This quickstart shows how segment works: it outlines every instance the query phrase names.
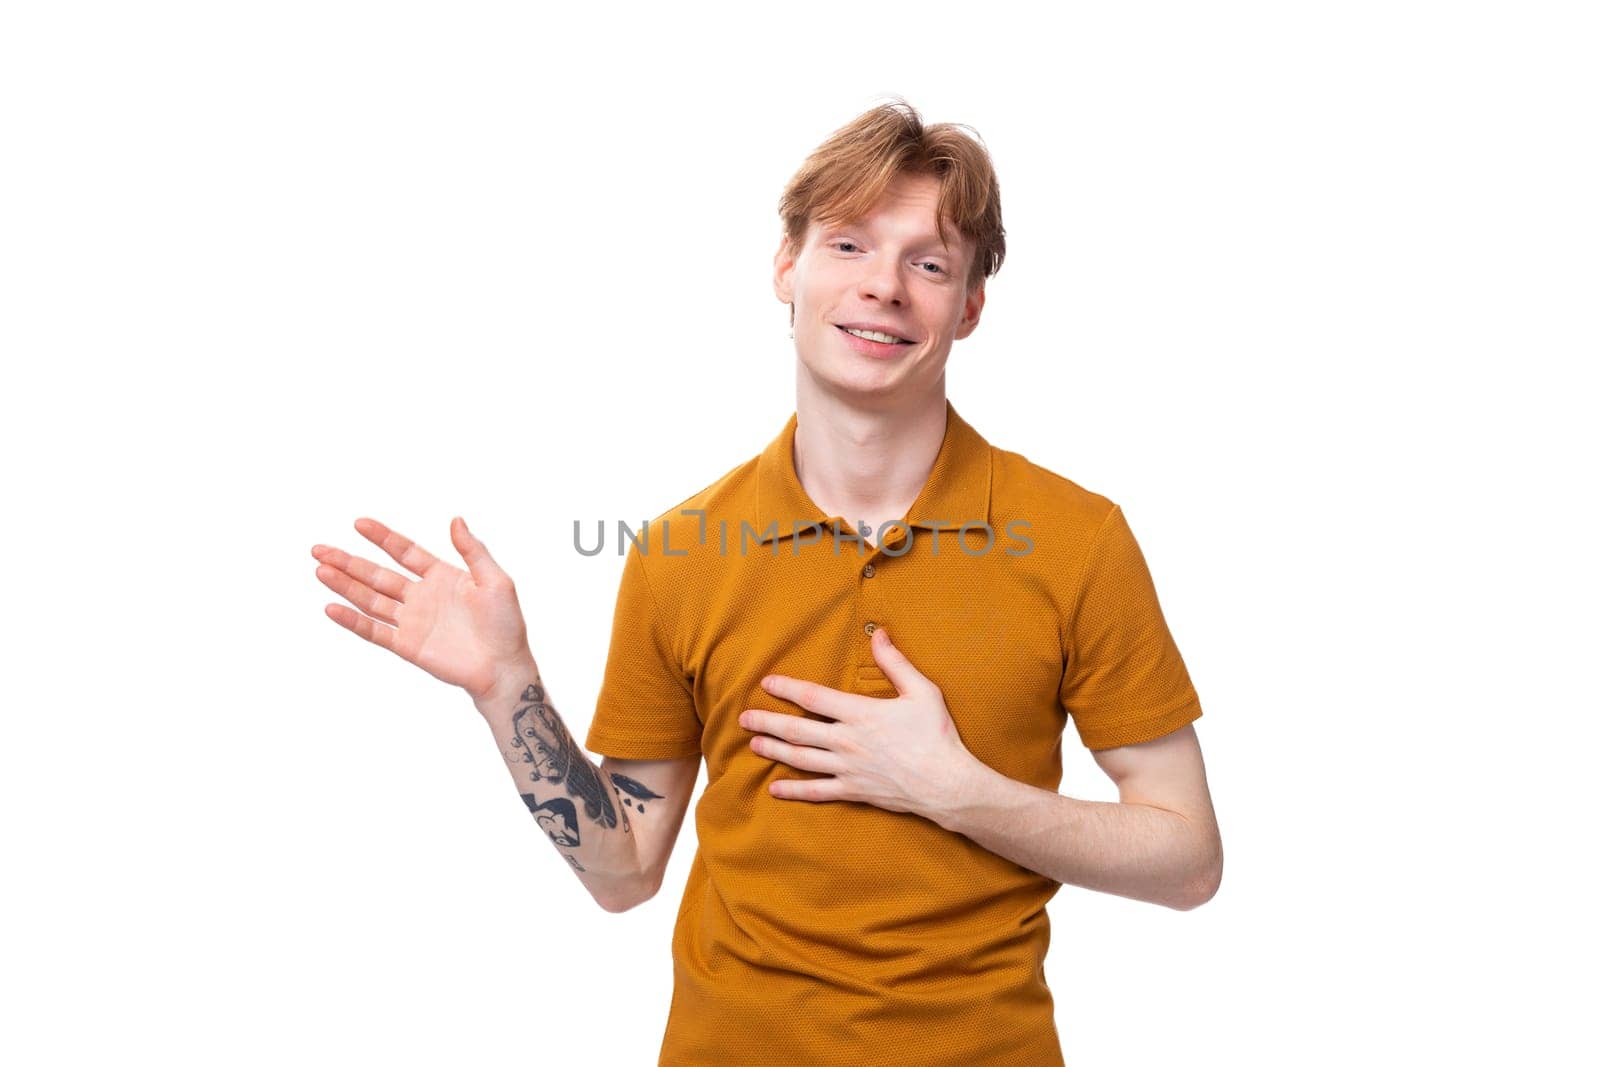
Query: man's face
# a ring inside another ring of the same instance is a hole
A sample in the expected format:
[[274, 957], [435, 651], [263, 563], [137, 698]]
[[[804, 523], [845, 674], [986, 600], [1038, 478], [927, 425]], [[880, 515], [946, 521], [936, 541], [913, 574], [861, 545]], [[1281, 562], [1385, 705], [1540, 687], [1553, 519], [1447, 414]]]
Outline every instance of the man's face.
[[[776, 255], [774, 285], [779, 300], [793, 305], [795, 343], [800, 364], [823, 388], [842, 393], [883, 397], [927, 390], [941, 376], [954, 340], [967, 337], [975, 328], [984, 302], [983, 285], [969, 292], [965, 283], [974, 252], [972, 241], [946, 224], [951, 241], [948, 252], [940, 243], [935, 213], [939, 189], [938, 179], [929, 175], [901, 176], [889, 185], [882, 200], [862, 219], [832, 226], [812, 221], [798, 255], [783, 241]], [[887, 344], [847, 334], [845, 327], [859, 327], [891, 334], [910, 343]]]

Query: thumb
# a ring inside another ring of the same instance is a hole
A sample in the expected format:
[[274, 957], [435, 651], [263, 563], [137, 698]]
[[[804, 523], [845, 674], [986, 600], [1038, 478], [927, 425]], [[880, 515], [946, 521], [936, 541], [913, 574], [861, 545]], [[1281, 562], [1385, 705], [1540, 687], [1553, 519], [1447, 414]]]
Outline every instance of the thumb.
[[891, 641], [885, 628], [877, 627], [872, 637], [870, 643], [875, 660], [899, 694], [904, 695], [932, 684]]
[[470, 532], [464, 519], [458, 516], [452, 519], [451, 528], [452, 543], [465, 561], [474, 580], [481, 583], [493, 578], [503, 577], [505, 573], [492, 558], [483, 543]]

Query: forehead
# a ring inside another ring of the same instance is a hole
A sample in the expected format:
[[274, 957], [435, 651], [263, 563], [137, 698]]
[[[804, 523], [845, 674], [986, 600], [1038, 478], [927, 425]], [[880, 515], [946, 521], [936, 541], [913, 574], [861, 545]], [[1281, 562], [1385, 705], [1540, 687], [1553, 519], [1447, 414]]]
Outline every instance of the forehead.
[[[858, 225], [881, 230], [908, 239], [924, 239], [938, 241], [940, 234], [936, 213], [941, 185], [936, 177], [929, 175], [900, 175], [891, 181], [877, 201], [861, 216], [842, 223], [820, 223], [815, 229], [817, 234], [833, 225]], [[944, 220], [945, 236], [960, 244], [962, 238], [947, 216]]]

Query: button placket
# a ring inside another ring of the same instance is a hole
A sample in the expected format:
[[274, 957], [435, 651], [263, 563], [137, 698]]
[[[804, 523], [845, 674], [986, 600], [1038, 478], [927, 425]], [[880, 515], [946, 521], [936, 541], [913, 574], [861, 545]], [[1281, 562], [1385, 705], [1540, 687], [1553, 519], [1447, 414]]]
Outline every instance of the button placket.
[[[871, 637], [878, 627], [885, 625], [889, 607], [883, 582], [886, 573], [879, 570], [891, 559], [885, 552], [883, 544], [871, 544], [869, 560], [858, 569], [858, 590], [860, 649], [858, 667], [875, 672], [878, 668], [870, 646]], [[895, 528], [896, 541], [887, 546], [893, 548], [903, 541], [903, 532]]]

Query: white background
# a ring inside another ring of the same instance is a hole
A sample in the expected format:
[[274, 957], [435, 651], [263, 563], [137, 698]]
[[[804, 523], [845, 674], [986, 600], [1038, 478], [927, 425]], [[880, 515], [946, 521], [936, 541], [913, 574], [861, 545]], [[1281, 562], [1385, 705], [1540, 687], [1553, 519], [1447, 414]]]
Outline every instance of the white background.
[[[1048, 975], [1070, 1064], [1592, 1063], [1593, 860], [1594, 460], [1600, 87], [1588, 4], [1453, 3], [1005, 5], [569, 6], [323, 3], [8, 5], [0, 22], [0, 324], [4, 358], [5, 560], [3, 1058], [13, 1063], [542, 1063], [654, 1064], [670, 1000], [670, 931], [696, 841], [691, 813], [658, 898], [620, 917], [600, 911], [528, 815], [470, 699], [332, 623], [309, 549], [319, 541], [374, 555], [351, 522], [370, 514], [447, 555], [450, 516], [462, 514], [515, 578], [555, 704], [581, 740], [601, 678], [620, 559], [576, 554], [571, 524], [656, 515], [757, 453], [793, 411], [794, 352], [770, 278], [782, 184], [825, 136], [889, 94], [982, 134], [999, 171], [1010, 249], [977, 332], [952, 351], [947, 392], [981, 434], [1124, 505], [1207, 713], [1197, 724], [1228, 857], [1221, 893], [1190, 913], [1065, 886], [1053, 902]], [[1116, 799], [1070, 730], [1064, 793]]]

